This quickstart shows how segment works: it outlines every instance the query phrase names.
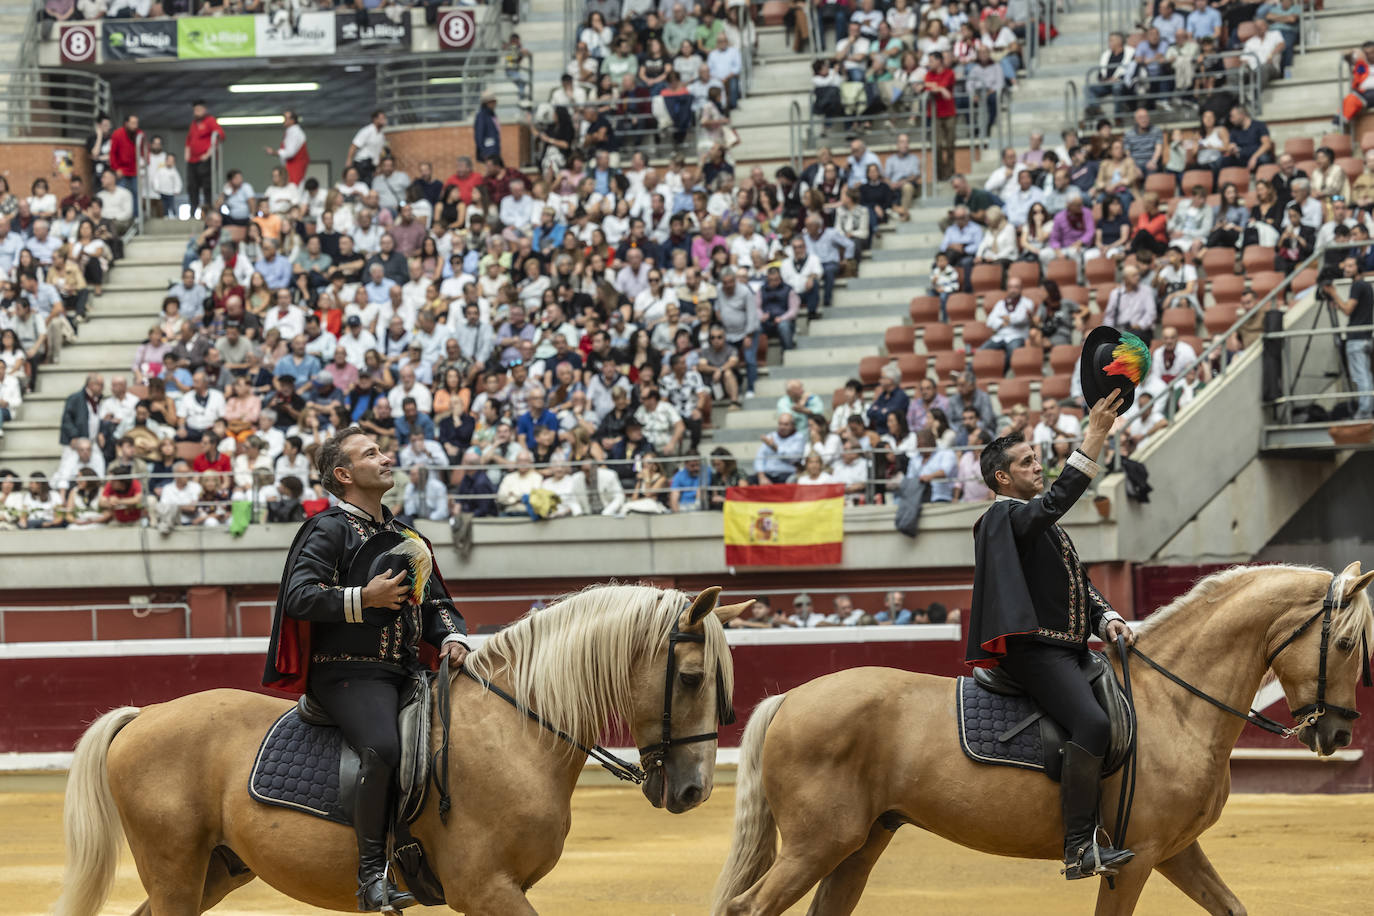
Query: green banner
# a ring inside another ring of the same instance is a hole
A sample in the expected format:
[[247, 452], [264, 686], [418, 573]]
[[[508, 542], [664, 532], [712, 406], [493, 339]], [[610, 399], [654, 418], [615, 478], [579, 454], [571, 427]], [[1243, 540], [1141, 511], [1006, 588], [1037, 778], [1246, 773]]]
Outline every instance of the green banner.
[[250, 57], [256, 56], [254, 16], [227, 16], [223, 17], [184, 17], [177, 20], [177, 56], [181, 59], [208, 59]]

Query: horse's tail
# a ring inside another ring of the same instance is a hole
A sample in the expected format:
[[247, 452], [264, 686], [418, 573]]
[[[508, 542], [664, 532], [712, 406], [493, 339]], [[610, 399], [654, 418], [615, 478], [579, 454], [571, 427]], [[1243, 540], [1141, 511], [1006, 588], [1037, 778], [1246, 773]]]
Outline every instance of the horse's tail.
[[66, 858], [62, 892], [55, 906], [55, 916], [94, 916], [100, 909], [109, 893], [115, 877], [123, 831], [117, 809], [108, 783], [107, 752], [116, 734], [139, 714], [139, 707], [121, 707], [106, 713], [90, 726], [77, 744], [66, 788], [64, 815]]
[[765, 698], [755, 707], [742, 738], [736, 781], [735, 827], [730, 850], [713, 893], [712, 914], [724, 914], [731, 900], [753, 885], [771, 866], [776, 855], [776, 829], [774, 817], [763, 791], [761, 760], [767, 730], [784, 699], [785, 693]]

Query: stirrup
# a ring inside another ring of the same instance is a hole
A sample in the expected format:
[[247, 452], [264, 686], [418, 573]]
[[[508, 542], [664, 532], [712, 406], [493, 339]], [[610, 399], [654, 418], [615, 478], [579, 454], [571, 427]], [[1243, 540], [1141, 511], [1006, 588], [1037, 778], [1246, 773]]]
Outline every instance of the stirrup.
[[[1117, 850], [1110, 846], [1110, 838], [1106, 847], [1112, 854], [1104, 861], [1102, 854], [1103, 846], [1097, 842], [1097, 833], [1103, 829], [1098, 826], [1086, 845], [1079, 848], [1076, 854], [1077, 858], [1075, 862], [1065, 861], [1065, 868], [1060, 871], [1068, 881], [1092, 877], [1111, 877], [1119, 873], [1119, 867], [1128, 863], [1134, 858], [1134, 854], [1130, 849]], [[1087, 861], [1089, 850], [1091, 854], [1091, 868]]]
[[[397, 913], [403, 909], [417, 904], [418, 900], [411, 894], [398, 888], [389, 876], [390, 864], [389, 862], [378, 875], [365, 882], [360, 881], [357, 894], [359, 912]], [[369, 899], [380, 884], [380, 899], [374, 903]]]

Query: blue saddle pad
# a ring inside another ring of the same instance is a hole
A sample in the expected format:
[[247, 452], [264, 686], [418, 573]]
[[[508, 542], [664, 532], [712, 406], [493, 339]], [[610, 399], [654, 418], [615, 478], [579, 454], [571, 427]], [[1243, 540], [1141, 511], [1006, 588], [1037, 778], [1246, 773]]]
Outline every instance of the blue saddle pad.
[[299, 718], [296, 708], [292, 708], [275, 722], [264, 738], [250, 775], [249, 794], [259, 802], [292, 809], [346, 825], [352, 823], [344, 804], [340, 774], [342, 756], [346, 748], [339, 728], [307, 724]]
[[969, 677], [959, 677], [957, 689], [958, 709], [957, 723], [961, 748], [969, 758], [979, 763], [1010, 766], [1045, 772], [1045, 744], [1039, 720], [1027, 722], [1029, 718], [1039, 713], [1039, 706], [1028, 697], [998, 695], [985, 690]]

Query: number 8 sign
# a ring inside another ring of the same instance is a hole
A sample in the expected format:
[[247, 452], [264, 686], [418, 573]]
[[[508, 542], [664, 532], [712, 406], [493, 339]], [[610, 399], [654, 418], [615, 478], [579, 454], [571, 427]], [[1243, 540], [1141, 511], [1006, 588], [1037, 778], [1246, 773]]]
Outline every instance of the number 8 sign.
[[93, 62], [95, 58], [96, 43], [94, 27], [86, 25], [64, 27], [60, 36], [60, 55], [62, 64], [76, 64]]
[[463, 50], [471, 46], [475, 37], [475, 19], [472, 11], [465, 9], [443, 11], [438, 19], [437, 26], [439, 45], [442, 50]]

